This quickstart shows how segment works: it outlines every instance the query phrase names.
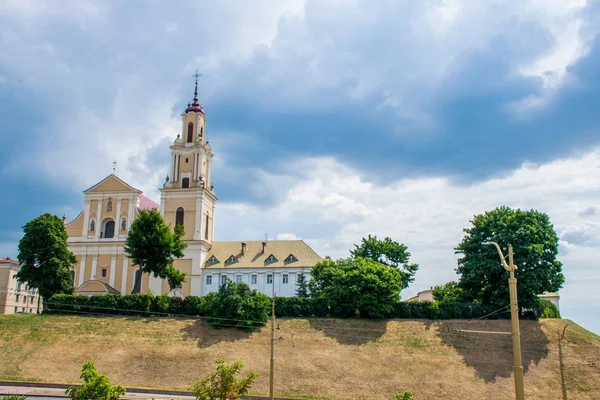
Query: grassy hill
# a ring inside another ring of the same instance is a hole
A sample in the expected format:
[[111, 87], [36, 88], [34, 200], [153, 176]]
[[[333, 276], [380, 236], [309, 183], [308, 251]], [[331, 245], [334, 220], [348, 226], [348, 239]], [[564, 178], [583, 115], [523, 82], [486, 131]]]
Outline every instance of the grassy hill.
[[[281, 319], [276, 330], [276, 357], [275, 394], [283, 396], [312, 396], [324, 399], [393, 399], [394, 394], [406, 389], [414, 391], [417, 399], [513, 399], [511, 338], [507, 335], [461, 333], [454, 329], [510, 331], [510, 321], [456, 321], [440, 322], [407, 320], [377, 321], [320, 319], [306, 320]], [[161, 319], [124, 317], [44, 316], [0, 316], [0, 379], [72, 383], [78, 383], [81, 365], [92, 358], [100, 371], [107, 374], [113, 382], [129, 386], [186, 389], [190, 383], [212, 371], [217, 358], [243, 361], [248, 369], [257, 371], [262, 375], [253, 388], [254, 393], [268, 393], [270, 328], [266, 327], [252, 332], [224, 329], [217, 330], [196, 319]], [[521, 321], [527, 399], [561, 399], [559, 366], [557, 352], [557, 330], [565, 324], [565, 320], [542, 320], [541, 322]], [[600, 337], [572, 323], [567, 330], [564, 351], [569, 399], [600, 399]], [[588, 366], [594, 361], [599, 367]]]

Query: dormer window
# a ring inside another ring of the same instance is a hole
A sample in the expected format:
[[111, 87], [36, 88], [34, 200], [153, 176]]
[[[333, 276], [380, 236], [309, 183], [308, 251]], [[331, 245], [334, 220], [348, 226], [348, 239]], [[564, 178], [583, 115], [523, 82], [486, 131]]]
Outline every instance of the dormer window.
[[219, 263], [218, 259], [213, 255], [209, 258], [208, 263]]
[[267, 263], [271, 263], [276, 262], [278, 261], [276, 257], [275, 256], [271, 254], [266, 260]]
[[112, 211], [112, 200], [109, 199], [107, 205], [107, 211]]
[[237, 263], [238, 261], [236, 257], [232, 255], [227, 259], [226, 263]]
[[298, 259], [292, 254], [290, 254], [285, 260], [286, 263], [289, 263], [298, 261]]

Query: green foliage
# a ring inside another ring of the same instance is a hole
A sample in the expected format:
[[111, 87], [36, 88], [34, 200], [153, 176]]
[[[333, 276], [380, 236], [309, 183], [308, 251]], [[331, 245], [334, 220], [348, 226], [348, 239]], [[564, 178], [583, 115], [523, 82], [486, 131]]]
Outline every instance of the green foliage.
[[161, 313], [168, 313], [170, 304], [170, 300], [169, 296], [165, 295], [160, 295], [162, 296], [155, 296], [153, 300], [152, 308], [152, 312], [153, 311]]
[[309, 291], [308, 282], [304, 273], [300, 273], [297, 278], [296, 289], [296, 296], [300, 298], [306, 298], [310, 297]]
[[367, 258], [358, 257], [338, 260], [337, 261], [325, 260], [315, 265], [312, 270], [311, 289], [312, 297], [329, 306], [332, 316], [345, 317], [359, 316], [370, 318], [385, 318], [392, 314], [395, 306], [399, 300], [399, 294], [403, 286], [402, 276], [398, 269], [392, 268]]
[[311, 298], [291, 297], [280, 297], [276, 299], [275, 310], [277, 317], [328, 317], [327, 307], [325, 306], [317, 300]]
[[24, 400], [28, 398], [26, 396], [16, 395], [7, 395], [2, 397], [3, 400]]
[[[184, 231], [182, 226], [177, 224], [173, 230], [166, 224], [158, 209], [141, 210], [139, 216], [133, 222], [126, 239], [124, 249], [129, 258], [133, 261], [134, 265], [140, 266], [143, 273], [153, 274], [154, 277], [159, 277], [168, 281], [171, 290], [180, 287], [185, 280], [185, 274], [175, 269], [173, 265], [175, 258], [181, 258], [187, 245], [183, 239]], [[142, 274], [140, 274], [135, 285], [136, 290], [139, 291]]]
[[409, 263], [410, 254], [406, 245], [397, 242], [388, 237], [380, 241], [376, 236], [369, 235], [367, 238], [362, 238], [362, 243], [360, 245], [355, 245], [355, 249], [351, 251], [351, 255], [354, 259], [360, 257], [370, 259], [382, 264], [395, 268], [399, 271], [402, 279], [402, 288], [407, 288], [409, 284], [414, 281], [414, 276], [418, 268], [418, 264], [414, 264]]
[[70, 387], [66, 390], [66, 394], [73, 400], [119, 400], [121, 396], [125, 394], [125, 388], [122, 386], [112, 386], [108, 378], [104, 375], [97, 372], [93, 361], [88, 361], [83, 365], [82, 372], [80, 377], [83, 381], [83, 385]]
[[440, 302], [461, 302], [463, 299], [463, 293], [462, 289], [457, 281], [452, 281], [443, 285], [434, 287], [432, 292], [435, 299]]
[[70, 272], [71, 267], [76, 263], [76, 258], [67, 247], [67, 234], [62, 219], [47, 213], [32, 220], [23, 227], [24, 234], [18, 245], [18, 261], [23, 265], [15, 277], [20, 282], [26, 282], [30, 287], [38, 289], [41, 296], [46, 299], [55, 294], [70, 294], [74, 291], [72, 278]]
[[220, 359], [216, 361], [217, 367], [216, 371], [203, 379], [192, 384], [190, 389], [195, 395], [197, 400], [214, 400], [218, 399], [241, 400], [243, 396], [247, 395], [251, 385], [260, 375], [255, 372], [249, 372], [245, 378], [238, 380], [236, 377], [244, 366], [241, 362], [235, 362], [228, 365], [226, 360]]
[[538, 303], [537, 295], [547, 291], [556, 292], [562, 287], [565, 278], [562, 272], [562, 263], [556, 260], [558, 252], [558, 237], [547, 214], [533, 210], [528, 211], [514, 210], [504, 206], [474, 217], [471, 227], [464, 230], [466, 234], [456, 251], [463, 256], [459, 259], [457, 273], [461, 275], [459, 283], [466, 297], [482, 304], [501, 307], [509, 304], [508, 272], [501, 266], [497, 250], [492, 246], [482, 245], [482, 242], [496, 241], [503, 248], [506, 257], [508, 244], [512, 244], [514, 251], [514, 261], [518, 268], [515, 272], [515, 276], [518, 280], [518, 302], [524, 308], [535, 309]]
[[215, 326], [223, 326], [234, 325], [240, 328], [248, 328], [264, 324], [268, 319], [271, 306], [271, 299], [267, 296], [255, 290], [251, 290], [247, 284], [243, 283], [235, 283], [228, 279], [220, 287], [218, 293], [211, 293], [204, 297], [199, 308], [200, 313], [209, 317], [208, 322]]
[[540, 299], [539, 304], [538, 310], [537, 314], [539, 318], [561, 318], [560, 313], [557, 307], [553, 303], [548, 300], [544, 299]]
[[415, 400], [414, 393], [411, 391], [406, 390], [408, 391], [403, 391], [403, 392], [396, 395], [395, 398], [397, 400]]

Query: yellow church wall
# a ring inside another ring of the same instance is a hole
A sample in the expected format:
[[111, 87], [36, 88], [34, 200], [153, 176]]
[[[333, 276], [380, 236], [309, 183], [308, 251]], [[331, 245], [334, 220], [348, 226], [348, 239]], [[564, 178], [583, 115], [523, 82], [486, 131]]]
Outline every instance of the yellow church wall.
[[67, 225], [66, 228], [67, 235], [70, 237], [81, 236], [82, 231], [83, 227], [84, 214], [82, 211], [76, 218], [76, 219]]
[[[192, 273], [192, 259], [176, 259], [174, 262], [174, 267], [178, 270], [186, 274], [186, 280], [189, 280]], [[170, 292], [167, 280], [163, 280], [161, 289], [162, 293], [160, 294], [166, 294]], [[182, 287], [182, 291], [185, 287], [185, 283]], [[189, 291], [188, 293], [187, 295], [189, 295]]]
[[92, 190], [89, 192], [100, 192], [121, 191], [132, 191], [132, 189], [118, 180], [116, 177], [111, 176]]
[[191, 198], [189, 199], [173, 199], [167, 201], [164, 216], [166, 221], [171, 227], [175, 227], [176, 211], [178, 207], [182, 207], [184, 210], [184, 228], [185, 232], [184, 239], [189, 240], [193, 239], [195, 228], [195, 216], [196, 198]]
[[[193, 152], [192, 154], [186, 155], [181, 155], [180, 164], [180, 173], [193, 172], [194, 156]], [[185, 160], [187, 159], [189, 160], [186, 164]]]
[[92, 270], [91, 268], [93, 260], [93, 256], [92, 255], [88, 255], [86, 259], [84, 273], [84, 282], [88, 280], [92, 279]]
[[[98, 256], [97, 266], [95, 273], [96, 279], [103, 282], [108, 284], [110, 281], [110, 271], [111, 259], [111, 255], [107, 254], [102, 254]], [[106, 277], [102, 277], [102, 269], [106, 269]]]

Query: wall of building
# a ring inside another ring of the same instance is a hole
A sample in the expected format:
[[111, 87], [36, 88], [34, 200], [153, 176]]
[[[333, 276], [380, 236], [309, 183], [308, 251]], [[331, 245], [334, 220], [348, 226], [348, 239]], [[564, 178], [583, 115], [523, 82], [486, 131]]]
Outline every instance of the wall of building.
[[[290, 269], [281, 269], [277, 270], [259, 269], [204, 269], [202, 275], [202, 295], [218, 291], [220, 285], [225, 277], [234, 282], [243, 282], [248, 284], [252, 290], [256, 290], [268, 296], [275, 294], [280, 297], [290, 297], [295, 296], [296, 292], [297, 277], [300, 273], [304, 272], [306, 279], [310, 279], [310, 269]], [[267, 282], [269, 274], [274, 277], [272, 284]], [[252, 276], [256, 276], [256, 283], [253, 283]], [[287, 284], [285, 281], [287, 276]]]
[[39, 296], [37, 290], [29, 288], [27, 284], [23, 283], [18, 283], [15, 277], [20, 267], [11, 263], [0, 263], [0, 313], [4, 314], [27, 313], [37, 313], [38, 309], [38, 300]]

